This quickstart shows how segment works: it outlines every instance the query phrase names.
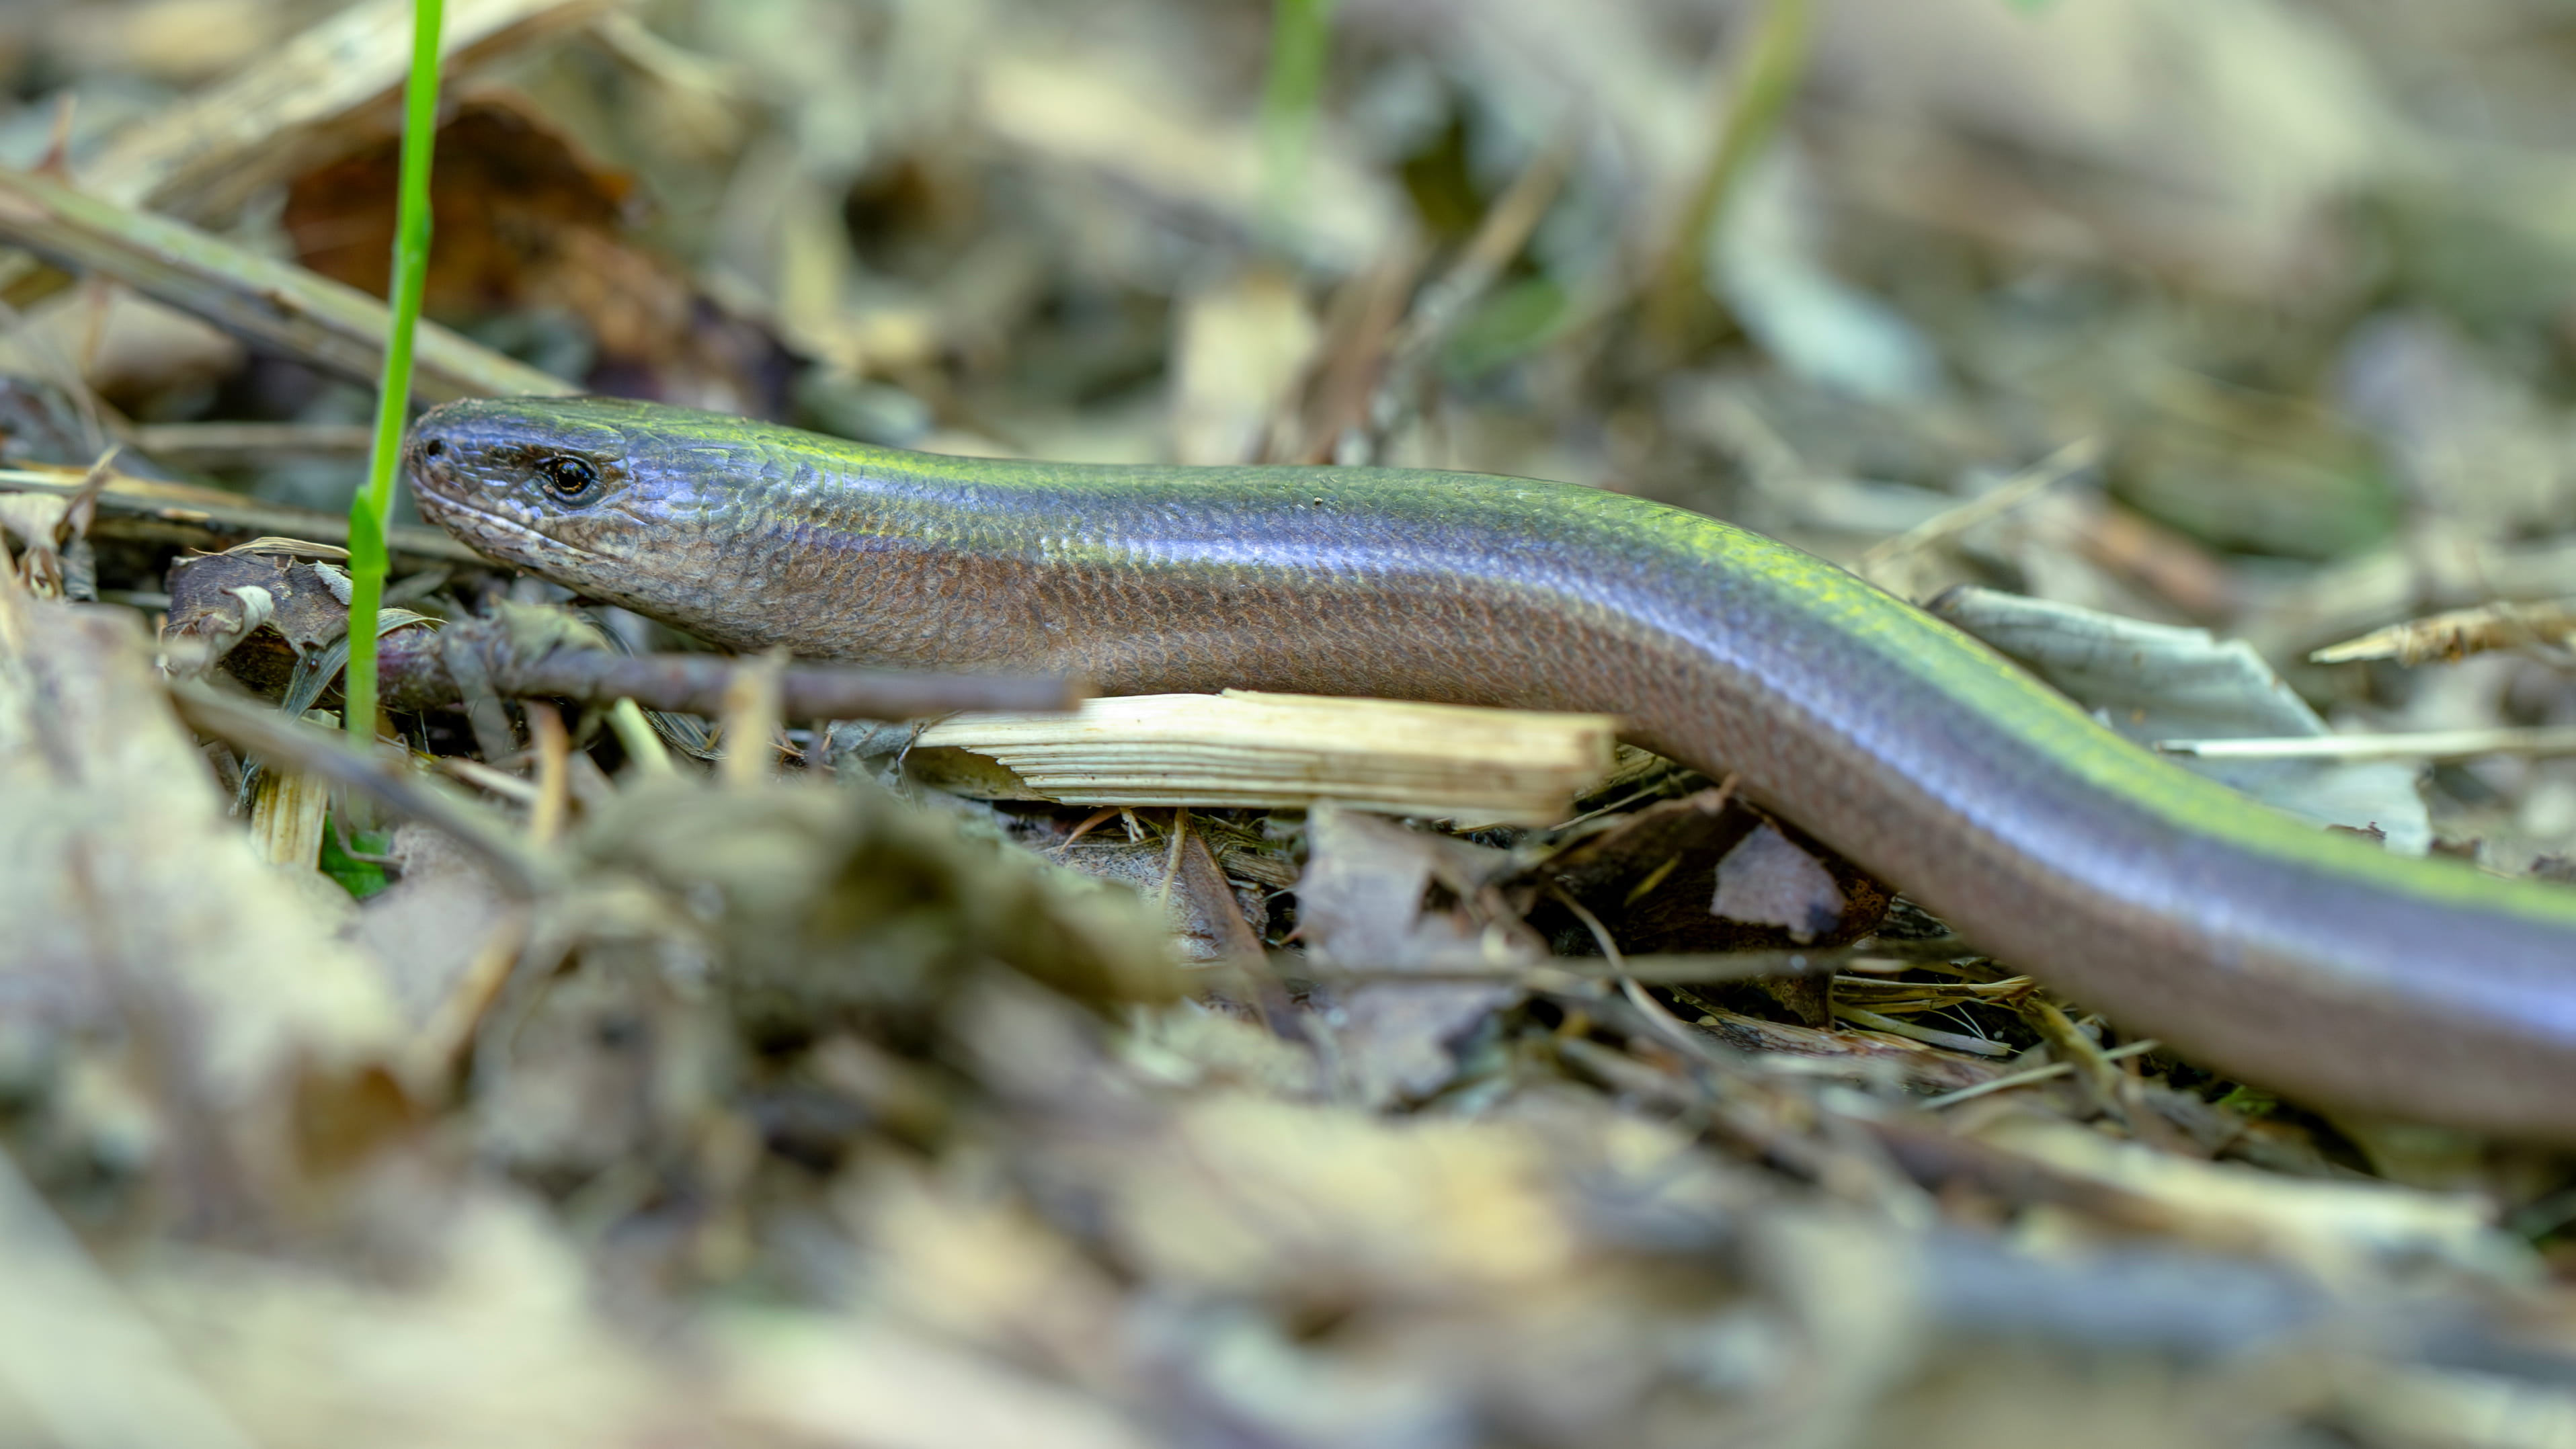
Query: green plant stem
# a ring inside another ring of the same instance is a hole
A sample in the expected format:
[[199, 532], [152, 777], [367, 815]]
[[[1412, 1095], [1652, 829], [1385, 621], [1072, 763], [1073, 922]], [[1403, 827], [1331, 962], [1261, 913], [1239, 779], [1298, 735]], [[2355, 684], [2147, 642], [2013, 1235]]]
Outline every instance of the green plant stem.
[[1321, 92], [1332, 19], [1338, 0], [1274, 0], [1274, 24], [1261, 116], [1264, 163], [1263, 226], [1271, 243], [1284, 246], [1294, 230], [1294, 218]]
[[1650, 326], [1672, 333], [1688, 330], [1688, 319], [1698, 312], [1707, 246], [1742, 175], [1777, 130], [1781, 118], [1804, 77], [1811, 46], [1813, 0], [1769, 0], [1760, 14], [1741, 70], [1724, 105], [1717, 140], [1665, 250], [1647, 301]]
[[414, 328], [421, 308], [431, 231], [429, 180], [436, 130], [443, 0], [416, 0], [412, 64], [407, 84], [397, 200], [396, 234], [389, 297], [390, 314], [368, 479], [350, 505], [351, 596], [348, 637], [350, 647], [344, 683], [346, 728], [362, 742], [372, 742], [377, 711], [376, 620], [388, 568], [386, 537], [410, 395]]

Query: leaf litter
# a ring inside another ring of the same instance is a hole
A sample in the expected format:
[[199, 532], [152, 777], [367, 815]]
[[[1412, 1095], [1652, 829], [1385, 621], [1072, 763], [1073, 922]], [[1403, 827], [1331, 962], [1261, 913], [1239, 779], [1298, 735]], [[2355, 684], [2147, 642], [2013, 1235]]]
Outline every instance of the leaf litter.
[[[103, 0], [0, 15], [0, 1438], [42, 1444], [2052, 1444], [2084, 1432], [2139, 1442], [2554, 1445], [2567, 1400], [2573, 1171], [2564, 1154], [2355, 1119], [2212, 1077], [1952, 936], [1942, 923], [1712, 780], [1567, 726], [1496, 720], [1490, 776], [1387, 812], [1362, 715], [1286, 732], [1260, 793], [1186, 751], [1097, 799], [925, 746], [927, 716], [1064, 702], [1062, 681], [893, 679], [732, 658], [483, 564], [434, 531], [397, 523], [387, 747], [375, 756], [306, 721], [337, 709], [346, 599], [332, 586], [370, 375], [404, 6]], [[586, 388], [787, 418], [865, 440], [988, 455], [1480, 467], [1686, 502], [1773, 531], [1944, 609], [2142, 742], [2451, 740], [2438, 765], [2218, 760], [2221, 778], [2319, 822], [2547, 875], [2574, 849], [2562, 67], [2526, 0], [2438, 11], [1857, 0], [1809, 20], [1798, 3], [1355, 0], [1331, 10], [1324, 84], [1289, 175], [1252, 104], [1274, 37], [1260, 6], [787, 1], [456, 6], [425, 395]], [[947, 718], [940, 739], [1058, 750], [1041, 721]]]

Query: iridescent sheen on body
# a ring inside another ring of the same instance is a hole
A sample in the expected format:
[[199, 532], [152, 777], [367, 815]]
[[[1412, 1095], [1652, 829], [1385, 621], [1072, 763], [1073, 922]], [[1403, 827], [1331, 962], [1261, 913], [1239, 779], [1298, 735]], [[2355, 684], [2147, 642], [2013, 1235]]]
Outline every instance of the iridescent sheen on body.
[[[1980, 644], [1828, 563], [1702, 515], [1578, 486], [1468, 474], [1333, 468], [1161, 468], [969, 459], [904, 453], [708, 414], [610, 400], [520, 399], [448, 404], [420, 420], [407, 455], [423, 513], [490, 556], [724, 644], [894, 667], [1081, 672], [1110, 694], [1246, 688], [1619, 713], [1638, 743], [1723, 775], [2061, 992], [2239, 1076], [2324, 1103], [2576, 1142], [2576, 891], [2492, 878], [2457, 863], [2402, 860], [2281, 816], [2129, 744]], [[571, 503], [548, 491], [549, 458], [586, 461], [599, 486]]]

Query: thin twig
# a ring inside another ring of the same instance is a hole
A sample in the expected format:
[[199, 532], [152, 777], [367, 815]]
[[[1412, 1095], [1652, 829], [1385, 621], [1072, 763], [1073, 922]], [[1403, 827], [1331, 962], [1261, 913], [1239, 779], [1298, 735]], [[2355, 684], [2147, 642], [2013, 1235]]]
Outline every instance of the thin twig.
[[1529, 164], [1492, 205], [1456, 261], [1417, 294], [1410, 312], [1388, 341], [1386, 360], [1364, 419], [1369, 463], [1381, 462], [1391, 441], [1418, 415], [1429, 363], [1522, 249], [1553, 204], [1571, 170], [1577, 149], [1575, 132], [1565, 130]]
[[[347, 517], [265, 502], [210, 488], [139, 478], [111, 469], [94, 505], [103, 519], [123, 520], [125, 532], [157, 542], [175, 542], [218, 551], [246, 539], [265, 536], [333, 546], [348, 539]], [[409, 559], [489, 567], [488, 561], [440, 530], [418, 525], [395, 525], [387, 536], [392, 553]], [[32, 466], [0, 469], [0, 492], [34, 492], [69, 497], [81, 490], [85, 475], [77, 468]]]
[[438, 829], [483, 860], [503, 883], [526, 896], [554, 883], [561, 871], [545, 856], [529, 848], [499, 819], [408, 767], [402, 757], [359, 747], [337, 732], [286, 719], [274, 711], [227, 696], [210, 686], [181, 680], [168, 685], [173, 702], [191, 727], [272, 762], [356, 791], [392, 812]]
[[2033, 999], [2022, 1003], [2021, 1014], [2058, 1058], [2071, 1066], [2098, 1111], [2118, 1111], [2118, 1074], [2106, 1058], [2102, 1045], [2082, 1033], [2064, 1011], [2046, 1000]]
[[1181, 869], [1184, 852], [1188, 838], [1188, 812], [1186, 808], [1175, 808], [1169, 846], [1155, 898], [1157, 912], [1168, 912], [1171, 893]]
[[1893, 564], [2010, 511], [2057, 484], [2090, 470], [2099, 462], [2099, 441], [2086, 437], [2067, 444], [1978, 498], [1947, 510], [1869, 548], [1855, 569], [1863, 577], [1884, 584], [1883, 571]]
[[1573, 978], [1607, 981], [1621, 973], [1648, 986], [1710, 984], [1771, 978], [1828, 976], [1862, 962], [1885, 961], [1892, 965], [1916, 966], [1970, 953], [1971, 947], [1956, 937], [1945, 937], [1919, 941], [1884, 941], [1865, 946], [1691, 954], [1623, 955], [1615, 968], [1602, 957], [1557, 957], [1526, 965], [1480, 966], [1371, 966], [1318, 963], [1294, 954], [1273, 959], [1275, 970], [1292, 978], [1322, 982], [1383, 980], [1542, 983]]
[[523, 805], [534, 807], [541, 798], [540, 788], [534, 783], [478, 760], [462, 756], [440, 756], [431, 761], [432, 767], [470, 786]]
[[569, 735], [560, 715], [551, 705], [532, 701], [523, 706], [537, 753], [537, 790], [529, 820], [529, 837], [540, 846], [551, 845], [562, 833], [569, 811]]
[[[1925, 1099], [1916, 1105], [1925, 1110], [1936, 1110], [1979, 1097], [2069, 1075], [2075, 1070], [2068, 1062], [2056, 1061]], [[2102, 1060], [2107, 1062], [2123, 1060], [2159, 1049], [2162, 1043], [2154, 1039], [2142, 1039], [2102, 1052]]]
[[134, 428], [134, 442], [145, 453], [163, 461], [184, 458], [196, 463], [225, 465], [268, 461], [279, 455], [330, 456], [364, 456], [372, 439], [372, 428], [366, 424], [226, 422], [146, 424]]
[[2407, 667], [2435, 660], [2453, 663], [2470, 655], [2496, 649], [2539, 646], [2562, 647], [2576, 636], [2576, 601], [2565, 600], [2528, 603], [2501, 600], [2476, 607], [2445, 612], [2382, 628], [2345, 642], [2312, 651], [2308, 657], [2311, 663], [2331, 664], [2385, 659]]
[[1606, 925], [1568, 891], [1551, 881], [1546, 889], [1589, 930], [1609, 966], [1612, 978], [1629, 1004], [1644, 1017], [1654, 1031], [1693, 1056], [1707, 1055], [1707, 1042], [1650, 995], [1626, 967], [1626, 963]]
[[1831, 1010], [1835, 1018], [1866, 1029], [1895, 1035], [1956, 1051], [1982, 1056], [2011, 1055], [2014, 1049], [2003, 1043], [1925, 1027], [1852, 1006], [1837, 1004]]
[[769, 781], [777, 766], [776, 739], [782, 718], [779, 684], [786, 656], [782, 648], [744, 661], [733, 673], [720, 709], [722, 755], [719, 760], [719, 780], [730, 789], [751, 789]]
[[630, 697], [616, 699], [609, 712], [609, 721], [628, 757], [646, 777], [667, 778], [677, 775], [677, 768], [636, 701]]

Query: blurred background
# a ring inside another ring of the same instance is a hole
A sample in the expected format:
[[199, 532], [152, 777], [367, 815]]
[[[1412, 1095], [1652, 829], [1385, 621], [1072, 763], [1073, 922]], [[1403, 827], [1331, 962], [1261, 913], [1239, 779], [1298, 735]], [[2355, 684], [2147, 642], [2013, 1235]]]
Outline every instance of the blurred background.
[[[1967, 582], [2247, 639], [2339, 728], [2394, 731], [2576, 724], [2567, 628], [2442, 667], [2310, 663], [2315, 649], [2430, 612], [2576, 596], [2576, 8], [2529, 0], [454, 0], [428, 309], [436, 320], [590, 389], [756, 415], [904, 448], [1101, 461], [1388, 463], [1557, 478], [1687, 504], [1848, 562], [2003, 487], [2016, 498], [1877, 576], [1915, 599]], [[923, 1088], [916, 1041], [834, 1035], [738, 1101], [690, 1078], [688, 1003], [581, 997], [530, 1039], [573, 1064], [478, 1102], [478, 1148], [531, 1195], [468, 1179], [437, 1144], [242, 1258], [136, 1249], [126, 1290], [264, 1443], [335, 1443], [396, 1405], [402, 1443], [1225, 1444], [1972, 1443], [2567, 1444], [2564, 1159], [2374, 1137], [2372, 1167], [2435, 1191], [2348, 1200], [2361, 1158], [2275, 1155], [2303, 1178], [2238, 1200], [2196, 1159], [2150, 1188], [2053, 1139], [2051, 1176], [2011, 1177], [1977, 1144], [1837, 1136], [1796, 1095], [1699, 1101], [1596, 1060], [1583, 1090], [1512, 1077], [1562, 1023], [1524, 1024], [1425, 1125], [1337, 1102], [1299, 1046], [1177, 1014], [1102, 1045], [979, 976], [974, 1064]], [[0, 3], [0, 163], [67, 165], [74, 181], [374, 291], [387, 275], [404, 5], [258, 0]], [[335, 513], [358, 481], [371, 393], [123, 290], [0, 259], [0, 366], [167, 469]], [[2576, 850], [2576, 760], [2490, 754], [2429, 772], [2435, 830], [2501, 871]], [[0, 1180], [0, 1249], [63, 1269], [43, 1314], [0, 1312], [0, 1362], [53, 1331], [156, 1393], [155, 1360]], [[165, 1130], [106, 1073], [79, 1100], [80, 1152], [31, 1170], [76, 1225], [101, 1141], [151, 1161]], [[1208, 1090], [1157, 1117], [1108, 1080]], [[2525, 1212], [2505, 1241], [2469, 1181]], [[2297, 1349], [2259, 1362], [2227, 1356], [2295, 1329]], [[1513, 1079], [1506, 1115], [1465, 1099]]]
[[[2306, 651], [2416, 612], [2576, 589], [2576, 437], [2567, 408], [2576, 296], [2576, 109], [2566, 101], [2576, 33], [2554, 3], [2152, 0], [1286, 0], [1270, 5], [1162, 0], [732, 0], [719, 4], [466, 0], [449, 25], [474, 40], [450, 76], [429, 309], [439, 319], [591, 388], [762, 415], [901, 446], [1084, 459], [1385, 461], [1562, 478], [1687, 503], [1847, 560], [2071, 441], [2094, 440], [2101, 468], [1969, 536], [1908, 592], [1963, 579], [2249, 638], [2342, 722], [2395, 729], [2576, 720], [2563, 661], [2510, 652], [2427, 674], [2304, 666]], [[138, 0], [0, 9], [1, 151], [23, 163], [42, 155], [68, 97], [74, 174], [124, 129], [273, 52], [333, 9], [283, 0]], [[259, 356], [156, 305], [95, 290], [17, 301], [18, 352], [71, 368], [134, 422], [363, 420], [363, 392]], [[385, 277], [395, 117], [385, 100], [270, 139], [262, 164], [198, 180], [164, 172], [150, 202], [364, 287]], [[2438, 772], [2438, 819], [2514, 865], [2576, 833], [2576, 772], [2492, 759]], [[354, 462], [265, 458], [232, 480], [264, 496], [337, 509]]]

